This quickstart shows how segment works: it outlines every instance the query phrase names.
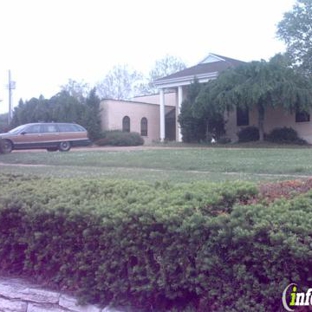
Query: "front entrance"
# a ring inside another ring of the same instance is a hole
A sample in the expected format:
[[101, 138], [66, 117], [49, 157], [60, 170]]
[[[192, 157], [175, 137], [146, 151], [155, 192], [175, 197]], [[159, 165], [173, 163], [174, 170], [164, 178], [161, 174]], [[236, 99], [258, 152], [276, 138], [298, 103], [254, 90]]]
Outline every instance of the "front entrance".
[[176, 139], [176, 109], [174, 108], [168, 112], [165, 117], [165, 139], [169, 141], [175, 141]]

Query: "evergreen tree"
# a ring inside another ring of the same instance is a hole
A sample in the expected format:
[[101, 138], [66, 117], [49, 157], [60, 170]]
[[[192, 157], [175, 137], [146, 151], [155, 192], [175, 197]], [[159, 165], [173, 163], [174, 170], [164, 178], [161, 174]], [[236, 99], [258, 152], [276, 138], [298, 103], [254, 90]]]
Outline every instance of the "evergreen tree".
[[86, 99], [86, 106], [87, 108], [83, 123], [86, 129], [88, 130], [89, 138], [93, 141], [100, 138], [101, 132], [101, 115], [100, 100], [98, 96], [96, 94], [96, 88], [93, 88]]
[[63, 90], [51, 98], [49, 101], [51, 121], [60, 122], [64, 122], [77, 123], [83, 125], [84, 116], [86, 113], [86, 106], [82, 103], [75, 97], [70, 95], [68, 91]]
[[199, 115], [195, 113], [195, 103], [196, 99], [199, 94], [202, 87], [196, 78], [193, 83], [189, 86], [186, 99], [182, 103], [181, 112], [178, 118], [181, 128], [182, 138], [183, 142], [188, 142], [186, 143], [195, 142], [199, 142], [205, 139], [205, 124], [204, 117]]
[[213, 81], [206, 84], [200, 84], [196, 78], [193, 83], [189, 87], [186, 100], [182, 104], [179, 120], [181, 126], [182, 138], [184, 142], [202, 142], [200, 141], [210, 142], [212, 138], [216, 139], [225, 133], [224, 126], [223, 110], [219, 107], [215, 105], [211, 97], [210, 90]]

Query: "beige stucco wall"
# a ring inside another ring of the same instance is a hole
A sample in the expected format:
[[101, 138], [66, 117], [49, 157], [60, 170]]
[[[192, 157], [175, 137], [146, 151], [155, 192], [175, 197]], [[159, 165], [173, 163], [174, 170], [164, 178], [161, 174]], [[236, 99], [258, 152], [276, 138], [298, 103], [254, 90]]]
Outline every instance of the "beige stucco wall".
[[[145, 143], [150, 143], [154, 141], [159, 141], [160, 135], [160, 116], [159, 105], [129, 101], [107, 100], [101, 101], [102, 115], [102, 130], [122, 130], [122, 121], [125, 116], [128, 116], [130, 119], [130, 131], [133, 132], [141, 133], [141, 120], [144, 116], [148, 121], [148, 137], [144, 136]], [[166, 112], [170, 111], [173, 107], [166, 107]]]
[[[268, 108], [265, 113], [264, 128], [265, 133], [269, 134], [268, 133], [275, 128], [286, 127], [290, 127], [297, 131], [299, 137], [305, 140], [310, 143], [312, 143], [312, 120], [309, 122], [295, 122], [295, 115], [285, 111], [280, 108], [275, 109], [271, 108]], [[225, 113], [226, 126], [226, 135], [231, 138], [232, 141], [237, 141], [237, 133], [244, 127], [240, 127], [236, 126], [236, 111], [234, 111], [229, 113]], [[254, 110], [249, 112], [249, 126], [254, 126], [258, 127], [258, 112]], [[312, 110], [310, 114], [312, 118]]]
[[[236, 110], [232, 110], [234, 111], [226, 112], [224, 114], [226, 136], [230, 138], [232, 142], [236, 142], [238, 139], [237, 133], [242, 129], [246, 127], [242, 126], [237, 126], [237, 123]], [[257, 115], [255, 111], [250, 111], [249, 114], [249, 126], [254, 126], [258, 127]]]
[[[176, 111], [178, 111], [178, 88], [173, 88], [169, 90], [171, 91], [170, 92], [166, 92], [164, 93], [165, 101], [165, 105], [168, 106], [172, 107], [176, 107]], [[159, 104], [160, 102], [160, 95], [158, 94], [153, 94], [155, 95], [139, 96], [132, 99], [137, 102], [150, 103]], [[179, 135], [180, 127], [178, 121], [178, 115], [180, 114], [176, 114], [176, 124], [175, 128], [176, 136], [176, 140], [179, 140]], [[182, 86], [182, 96], [183, 96], [182, 100], [185, 100], [188, 90], [188, 86]]]
[[[288, 113], [280, 109], [270, 109], [266, 112], [265, 119], [266, 120], [265, 127], [265, 132], [268, 133], [274, 128], [279, 127], [285, 127], [283, 126], [291, 127], [297, 131], [299, 137], [305, 140], [310, 143], [312, 143], [312, 121], [308, 122], [295, 122], [295, 114]], [[310, 111], [310, 115], [312, 118], [312, 111]]]

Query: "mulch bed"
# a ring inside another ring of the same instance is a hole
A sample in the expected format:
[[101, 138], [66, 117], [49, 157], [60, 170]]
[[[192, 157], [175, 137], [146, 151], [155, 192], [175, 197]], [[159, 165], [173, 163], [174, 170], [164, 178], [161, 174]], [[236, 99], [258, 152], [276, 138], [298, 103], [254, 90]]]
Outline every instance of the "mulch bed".
[[260, 202], [269, 204], [273, 202], [278, 199], [284, 198], [289, 199], [312, 190], [312, 178], [302, 180], [293, 180], [277, 182], [267, 183], [260, 184], [259, 189], [259, 195], [254, 198], [250, 199], [242, 204], [256, 204]]

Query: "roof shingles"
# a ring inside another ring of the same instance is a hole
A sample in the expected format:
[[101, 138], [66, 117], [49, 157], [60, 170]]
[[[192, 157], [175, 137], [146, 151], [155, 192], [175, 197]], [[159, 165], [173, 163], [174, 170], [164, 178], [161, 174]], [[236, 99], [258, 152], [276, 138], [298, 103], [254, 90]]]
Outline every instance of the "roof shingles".
[[236, 67], [241, 65], [245, 63], [245, 62], [214, 54], [214, 55], [218, 57], [223, 59], [215, 62], [205, 63], [200, 63], [194, 66], [185, 69], [167, 76], [160, 78], [155, 81], [156, 84], [160, 84], [164, 83], [168, 80], [177, 79], [184, 77], [190, 77], [190, 76], [194, 77], [198, 75], [203, 75], [207, 74], [218, 73], [230, 67]]

